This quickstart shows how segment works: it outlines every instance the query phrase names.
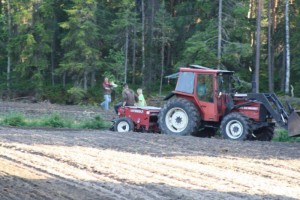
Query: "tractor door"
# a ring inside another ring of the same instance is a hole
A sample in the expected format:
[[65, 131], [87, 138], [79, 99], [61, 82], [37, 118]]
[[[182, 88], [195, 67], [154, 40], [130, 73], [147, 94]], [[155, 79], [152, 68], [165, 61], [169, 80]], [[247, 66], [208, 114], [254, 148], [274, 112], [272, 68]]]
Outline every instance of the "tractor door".
[[200, 110], [202, 118], [202, 120], [207, 121], [218, 121], [218, 116], [216, 102], [216, 98], [214, 83], [214, 78], [213, 74], [198, 74], [197, 77], [195, 90], [195, 94]]

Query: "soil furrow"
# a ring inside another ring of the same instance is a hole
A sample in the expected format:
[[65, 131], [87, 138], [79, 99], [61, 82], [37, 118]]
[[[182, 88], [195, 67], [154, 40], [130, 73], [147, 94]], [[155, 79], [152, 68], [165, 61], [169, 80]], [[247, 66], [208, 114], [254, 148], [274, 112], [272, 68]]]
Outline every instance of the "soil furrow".
[[131, 133], [121, 134], [108, 131], [98, 131], [84, 130], [80, 131], [48, 130], [25, 130], [5, 127], [0, 129], [0, 199], [19, 200], [19, 193], [24, 193], [26, 198], [22, 199], [107, 199], [135, 199], [142, 200], [163, 199], [167, 200], [180, 199], [286, 199], [300, 199], [300, 143], [235, 142], [224, 140], [187, 137], [175, 137], [162, 135]]

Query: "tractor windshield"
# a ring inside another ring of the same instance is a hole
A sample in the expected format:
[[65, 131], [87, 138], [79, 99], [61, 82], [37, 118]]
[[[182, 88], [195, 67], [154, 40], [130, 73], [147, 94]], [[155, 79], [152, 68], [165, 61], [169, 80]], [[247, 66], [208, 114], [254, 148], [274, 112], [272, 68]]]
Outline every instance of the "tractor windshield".
[[219, 73], [218, 76], [218, 80], [219, 92], [226, 93], [231, 93], [232, 89], [232, 74], [230, 73]]
[[194, 76], [195, 76], [193, 72], [180, 72], [178, 81], [176, 87], [176, 91], [192, 94], [194, 90]]

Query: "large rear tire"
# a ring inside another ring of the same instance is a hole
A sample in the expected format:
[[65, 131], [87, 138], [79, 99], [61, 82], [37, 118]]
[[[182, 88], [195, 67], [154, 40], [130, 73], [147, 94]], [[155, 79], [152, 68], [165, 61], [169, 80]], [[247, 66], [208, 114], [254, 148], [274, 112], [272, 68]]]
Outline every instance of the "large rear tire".
[[122, 118], [120, 118], [115, 121], [114, 127], [114, 131], [119, 132], [129, 132], [133, 130], [134, 129], [134, 125], [131, 119], [124, 117]]
[[250, 130], [249, 121], [246, 117], [239, 113], [230, 113], [224, 117], [221, 123], [221, 133], [224, 139], [239, 140], [246, 140], [248, 135], [251, 131]]
[[200, 115], [197, 109], [194, 104], [187, 100], [182, 98], [176, 98], [168, 101], [163, 107], [160, 112], [158, 120], [159, 126], [162, 133], [170, 135], [178, 135], [182, 136], [191, 135], [197, 132], [200, 124]]
[[274, 127], [272, 126], [265, 126], [267, 127], [263, 127], [258, 129], [254, 131], [253, 132], [254, 137], [253, 138], [254, 140], [263, 141], [271, 141], [274, 135]]

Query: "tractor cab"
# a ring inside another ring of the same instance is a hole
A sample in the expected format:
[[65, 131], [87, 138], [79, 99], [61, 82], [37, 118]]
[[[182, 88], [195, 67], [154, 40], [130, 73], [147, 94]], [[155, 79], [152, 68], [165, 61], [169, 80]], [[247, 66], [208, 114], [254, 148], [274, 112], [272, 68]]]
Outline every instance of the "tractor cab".
[[233, 81], [233, 72], [225, 70], [217, 70], [204, 67], [196, 65], [192, 65], [191, 68], [181, 68], [179, 73], [179, 77], [177, 83], [175, 91], [173, 91], [173, 95], [176, 95], [177, 97], [186, 99], [191, 102], [195, 104], [200, 114], [202, 120], [206, 122], [218, 122], [223, 115], [226, 109], [226, 105], [230, 100], [233, 89], [232, 85]]

